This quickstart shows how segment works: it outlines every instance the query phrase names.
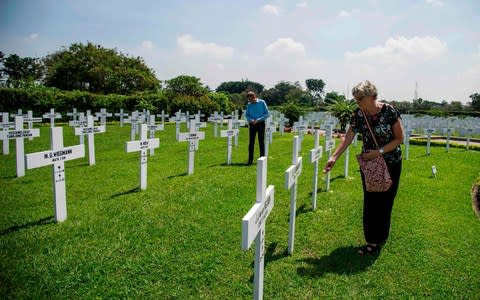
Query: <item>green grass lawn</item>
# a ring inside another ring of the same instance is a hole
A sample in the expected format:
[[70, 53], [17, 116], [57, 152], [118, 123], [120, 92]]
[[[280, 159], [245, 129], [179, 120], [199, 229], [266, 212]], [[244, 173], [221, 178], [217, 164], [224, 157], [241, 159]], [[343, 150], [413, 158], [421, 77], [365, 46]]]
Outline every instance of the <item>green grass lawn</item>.
[[[0, 155], [0, 299], [75, 299], [110, 298], [157, 299], [168, 298], [247, 299], [252, 298], [254, 247], [244, 253], [241, 249], [241, 220], [255, 202], [256, 166], [246, 166], [248, 130], [242, 127], [238, 147], [233, 149], [232, 166], [226, 166], [226, 138], [213, 138], [213, 125], [206, 128], [206, 137], [195, 156], [194, 175], [187, 176], [188, 144], [175, 142], [175, 126], [169, 125], [159, 134], [160, 146], [148, 160], [148, 186], [146, 191], [139, 191], [139, 153], [125, 153], [125, 143], [130, 137], [130, 128], [108, 125], [106, 133], [95, 136], [96, 165], [89, 167], [87, 158], [66, 162], [67, 201], [68, 217], [64, 223], [54, 223], [51, 167], [27, 170], [24, 178], [16, 178], [14, 141], [10, 145], [10, 155]], [[430, 156], [425, 156], [425, 146], [410, 145], [410, 160], [404, 162], [399, 191], [394, 206], [390, 238], [379, 255], [363, 257], [356, 255], [357, 247], [363, 245], [361, 181], [355, 156], [361, 144], [350, 150], [349, 179], [343, 178], [343, 157], [332, 171], [331, 192], [325, 192], [324, 176], [320, 174], [317, 210], [311, 210], [313, 167], [308, 161], [314, 138], [306, 135], [302, 148], [303, 170], [298, 189], [295, 249], [292, 255], [287, 255], [290, 192], [284, 188], [284, 173], [291, 163], [292, 134], [276, 134], [270, 149], [267, 184], [275, 185], [275, 206], [266, 223], [266, 245], [264, 299], [365, 298], [407, 298], [480, 299], [480, 221], [472, 210], [470, 190], [480, 170], [480, 152], [453, 148], [447, 154], [444, 147], [432, 147]], [[49, 129], [42, 126], [40, 138], [25, 142], [27, 153], [49, 150]], [[64, 127], [65, 146], [78, 144], [71, 128]], [[432, 164], [439, 170], [435, 179], [431, 175]], [[325, 154], [320, 163], [322, 168], [326, 160]]]

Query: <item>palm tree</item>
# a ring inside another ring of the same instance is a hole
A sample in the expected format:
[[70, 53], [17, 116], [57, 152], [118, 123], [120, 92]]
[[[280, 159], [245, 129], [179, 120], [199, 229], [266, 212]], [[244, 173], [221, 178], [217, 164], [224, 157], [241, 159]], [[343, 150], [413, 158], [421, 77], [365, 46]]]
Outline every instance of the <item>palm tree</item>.
[[346, 100], [344, 95], [336, 95], [335, 99], [331, 99], [330, 103], [327, 105], [327, 109], [332, 115], [338, 119], [340, 123], [341, 131], [345, 131], [345, 128], [351, 117], [354, 111], [357, 106], [356, 102], [353, 100]]

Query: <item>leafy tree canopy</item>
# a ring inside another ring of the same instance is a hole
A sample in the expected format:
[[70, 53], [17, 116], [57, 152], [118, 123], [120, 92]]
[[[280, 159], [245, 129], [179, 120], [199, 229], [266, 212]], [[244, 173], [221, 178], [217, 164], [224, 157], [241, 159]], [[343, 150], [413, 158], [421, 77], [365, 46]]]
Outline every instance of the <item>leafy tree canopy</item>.
[[224, 82], [219, 85], [216, 90], [218, 92], [223, 92], [231, 94], [238, 94], [251, 90], [255, 92], [259, 95], [259, 94], [263, 92], [264, 88], [265, 87], [261, 84], [256, 82], [254, 82], [247, 80], [244, 80], [240, 81], [234, 81]]
[[272, 88], [264, 91], [261, 95], [261, 98], [265, 99], [269, 105], [280, 105], [288, 101], [287, 96], [291, 90], [297, 89], [301, 90], [301, 86], [299, 82], [296, 82], [293, 84], [289, 82], [285, 81], [281, 81]]
[[324, 92], [325, 82], [321, 79], [306, 79], [305, 83], [307, 88], [307, 92], [309, 92], [315, 102], [317, 102], [322, 99], [321, 98]]
[[0, 75], [6, 86], [15, 88], [20, 86], [24, 82], [34, 82], [39, 80], [43, 75], [43, 66], [40, 60], [37, 58], [26, 57], [22, 58], [16, 54], [12, 54], [5, 57], [4, 53], [0, 51], [0, 63], [2, 64], [0, 68]]
[[474, 111], [480, 111], [480, 95], [479, 93], [475, 93], [469, 96], [472, 100], [471, 105]]
[[138, 57], [129, 57], [121, 53], [114, 49], [107, 49], [89, 42], [88, 44], [76, 43], [72, 44], [68, 49], [63, 49], [45, 57], [44, 62], [47, 70], [44, 82], [46, 86], [56, 87], [63, 90], [81, 90], [88, 91], [93, 93], [106, 94], [114, 93], [119, 94], [130, 94], [140, 91], [158, 91], [160, 87], [160, 82], [155, 76], [154, 71], [147, 67], [142, 58]]
[[168, 96], [176, 95], [181, 94], [179, 95], [184, 95], [196, 97], [207, 95], [210, 91], [205, 87], [204, 87], [199, 78], [192, 76], [185, 75], [181, 75], [166, 81], [165, 90]]

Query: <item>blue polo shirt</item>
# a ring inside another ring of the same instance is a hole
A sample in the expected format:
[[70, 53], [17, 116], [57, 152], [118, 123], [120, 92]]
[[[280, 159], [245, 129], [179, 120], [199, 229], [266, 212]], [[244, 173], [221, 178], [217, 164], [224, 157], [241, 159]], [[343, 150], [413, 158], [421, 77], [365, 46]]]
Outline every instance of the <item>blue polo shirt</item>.
[[248, 102], [245, 115], [248, 122], [250, 123], [250, 122], [255, 120], [260, 121], [265, 121], [267, 117], [268, 119], [269, 113], [265, 100], [257, 98], [255, 103]]

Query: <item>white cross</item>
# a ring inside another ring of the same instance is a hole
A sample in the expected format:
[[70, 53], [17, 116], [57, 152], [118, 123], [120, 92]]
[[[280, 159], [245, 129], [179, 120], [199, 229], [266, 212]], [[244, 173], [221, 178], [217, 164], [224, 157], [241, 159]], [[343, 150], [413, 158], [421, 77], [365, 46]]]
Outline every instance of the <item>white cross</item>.
[[221, 133], [221, 137], [227, 137], [227, 165], [230, 165], [231, 163], [232, 149], [232, 137], [238, 135], [239, 131], [238, 129], [233, 129], [233, 123], [231, 119], [229, 119], [228, 122], [228, 129], [226, 130], [222, 130]]
[[68, 112], [67, 115], [67, 116], [71, 116], [73, 121], [76, 121], [79, 114], [79, 112], [78, 114], [76, 107], [75, 109], [74, 107], [72, 112]]
[[281, 133], [281, 135], [285, 135], [284, 134], [285, 123], [289, 121], [289, 119], [285, 117], [283, 113], [281, 113], [280, 116], [279, 126], [279, 130]]
[[323, 148], [319, 145], [320, 135], [320, 130], [316, 129], [314, 132], [314, 148], [310, 150], [310, 162], [314, 164], [313, 188], [312, 195], [312, 206], [313, 210], [316, 210], [317, 205], [317, 201], [318, 179], [318, 166], [319, 160], [322, 156], [323, 152]]
[[44, 119], [50, 119], [50, 125], [51, 128], [55, 127], [55, 119], [57, 119], [61, 118], [61, 114], [59, 113], [55, 113], [54, 109], [52, 108], [49, 113], [45, 113], [43, 116]]
[[128, 117], [128, 113], [124, 113], [124, 110], [122, 109], [121, 108], [119, 113], [115, 113], [115, 116], [120, 117], [120, 126], [123, 127], [124, 121], [124, 117]]
[[[244, 126], [246, 125], [246, 121], [244, 120], [239, 120], [239, 114], [238, 110], [235, 110], [235, 112], [233, 120], [233, 128], [235, 129], [239, 129], [240, 126]], [[239, 134], [237, 134], [234, 139], [234, 143], [235, 147], [238, 147], [238, 138]]]
[[171, 122], [175, 122], [176, 124], [176, 136], [178, 137], [179, 132], [180, 134], [181, 124], [183, 122], [187, 122], [186, 119], [186, 117], [182, 115], [181, 111], [179, 111], [175, 113], [175, 117], [168, 120]]
[[435, 134], [435, 129], [433, 128], [427, 128], [429, 129], [425, 129], [424, 132], [427, 138], [426, 155], [430, 155], [430, 151], [431, 137], [434, 132]]
[[[349, 158], [350, 146], [349, 144], [345, 150], [344, 155], [344, 176], [347, 180], [348, 176], [349, 160]], [[345, 130], [345, 132], [348, 132], [349, 128], [349, 126], [347, 123]]]
[[11, 131], [4, 131], [0, 132], [0, 139], [16, 139], [16, 165], [17, 177], [21, 177], [25, 176], [24, 138], [29, 137], [40, 137], [40, 129], [31, 129], [23, 130], [23, 116], [15, 116], [15, 130]]
[[[33, 115], [33, 113], [30, 109], [27, 113], [27, 117], [25, 118], [24, 118], [23, 122], [28, 124], [28, 129], [33, 129], [33, 123], [35, 123], [42, 122], [42, 118], [36, 117], [38, 118], [34, 118]], [[33, 136], [29, 136], [29, 139], [30, 141], [33, 140]]]
[[219, 112], [215, 111], [213, 116], [209, 117], [208, 120], [209, 122], [213, 122], [214, 124], [214, 137], [217, 137], [218, 133], [217, 129], [218, 129], [217, 125], [222, 119], [222, 117], [217, 113]]
[[162, 109], [161, 114], [158, 114], [155, 116], [160, 117], [161, 117], [161, 121], [163, 125], [165, 121], [165, 117], [169, 117], [169, 115], [164, 113], [164, 109], [163, 111]]
[[96, 116], [100, 119], [100, 123], [103, 127], [104, 126], [106, 125], [107, 117], [112, 117], [112, 113], [108, 113], [106, 110], [106, 108], [104, 108], [100, 109], [100, 112], [95, 112]]
[[140, 186], [141, 190], [145, 190], [147, 187], [147, 149], [158, 148], [160, 143], [158, 138], [147, 139], [147, 124], [141, 124], [140, 136], [140, 140], [134, 141], [130, 141], [126, 143], [126, 152], [130, 152], [139, 151], [141, 152], [140, 159]]
[[[327, 154], [327, 162], [330, 157], [331, 153], [331, 152], [335, 147], [335, 140], [333, 137], [333, 125], [332, 121], [325, 126], [326, 127], [325, 140], [325, 150]], [[326, 190], [328, 193], [330, 186], [330, 179], [331, 173], [329, 170], [326, 175]]]
[[303, 140], [304, 133], [307, 133], [308, 131], [308, 122], [304, 122], [302, 115], [301, 117], [300, 115], [299, 120], [294, 127], [294, 131], [299, 133], [300, 142], [299, 147], [299, 151], [301, 151], [301, 148]]
[[23, 114], [23, 110], [22, 109], [18, 109], [17, 112], [17, 114], [10, 115], [12, 116], [10, 117], [15, 118], [17, 116], [21, 116], [25, 118], [28, 117], [26, 114]]
[[[9, 129], [10, 128], [14, 128], [15, 124], [14, 122], [9, 122], [9, 114], [7, 113], [2, 113], [2, 123], [0, 123], [4, 133], [6, 134], [6, 133]], [[5, 138], [3, 138], [3, 153], [4, 155], [8, 155], [9, 153], [9, 139]]]
[[190, 120], [190, 126], [189, 132], [185, 133], [179, 133], [177, 136], [177, 140], [180, 142], [184, 141], [188, 141], [189, 143], [189, 156], [188, 171], [188, 175], [189, 175], [193, 174], [194, 168], [194, 155], [196, 150], [197, 152], [199, 144], [198, 141], [200, 140], [204, 140], [205, 138], [205, 132], [195, 130], [195, 120]]
[[288, 253], [291, 254], [294, 248], [295, 224], [296, 210], [297, 186], [298, 180], [302, 170], [302, 157], [299, 157], [298, 155], [300, 144], [300, 140], [298, 136], [295, 136], [293, 140], [292, 165], [286, 170], [285, 175], [285, 185], [286, 189], [290, 189], [291, 198], [290, 209], [289, 231], [288, 248]]
[[135, 138], [138, 128], [138, 123], [141, 122], [140, 119], [138, 112], [139, 111], [134, 111], [133, 113], [132, 111], [130, 118], [127, 119], [123, 122], [127, 123], [131, 123], [131, 140], [133, 141]]
[[268, 117], [265, 122], [266, 126], [265, 131], [265, 156], [268, 157], [269, 149], [269, 145], [272, 143], [273, 139], [273, 132], [276, 132], [276, 128], [271, 120], [271, 119], [272, 118]]
[[[164, 129], [164, 124], [155, 124], [155, 115], [150, 115], [149, 118], [148, 130], [149, 134], [149, 138], [151, 139], [155, 138], [155, 132], [158, 131], [163, 131]], [[153, 156], [154, 154], [154, 148], [150, 148], [150, 155]]]
[[75, 128], [75, 135], [87, 135], [89, 152], [89, 165], [94, 165], [95, 163], [95, 151], [94, 134], [99, 133], [104, 133], [105, 131], [105, 126], [94, 126], [93, 118], [90, 114], [87, 118], [87, 123], [86, 127], [79, 127]]
[[254, 280], [253, 299], [263, 299], [264, 266], [265, 244], [265, 227], [266, 219], [274, 207], [274, 186], [270, 185], [266, 188], [267, 174], [267, 157], [262, 157], [257, 160], [257, 174], [256, 197], [256, 202], [253, 206], [243, 218], [242, 221], [242, 250], [247, 251], [255, 239], [256, 250], [255, 248]]
[[78, 145], [67, 147], [63, 146], [63, 127], [55, 127], [51, 129], [51, 150], [29, 154], [26, 155], [26, 167], [29, 169], [52, 165], [53, 184], [55, 208], [55, 220], [58, 222], [62, 222], [66, 220], [67, 216], [65, 181], [65, 161], [67, 161], [83, 157], [85, 156], [85, 149], [83, 145]]

